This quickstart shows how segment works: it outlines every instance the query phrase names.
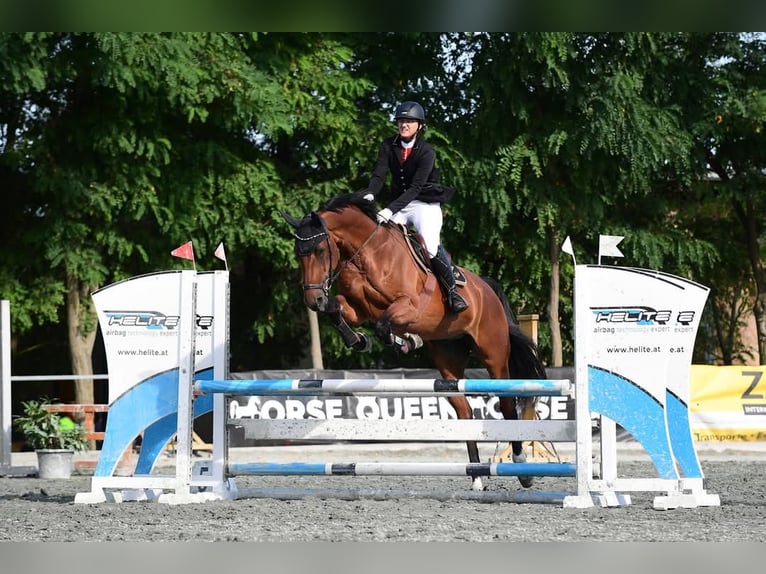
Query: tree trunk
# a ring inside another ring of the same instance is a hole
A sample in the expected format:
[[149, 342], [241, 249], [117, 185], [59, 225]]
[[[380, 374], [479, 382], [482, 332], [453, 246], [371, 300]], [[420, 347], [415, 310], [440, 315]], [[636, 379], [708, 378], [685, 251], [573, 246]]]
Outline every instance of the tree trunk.
[[324, 369], [323, 362], [319, 329], [318, 318], [316, 312], [307, 308], [307, 311], [309, 320], [311, 343], [311, 363], [313, 369], [322, 370]]
[[759, 355], [757, 364], [765, 364], [766, 358], [766, 271], [760, 261], [759, 234], [757, 228], [757, 222], [762, 215], [755, 212], [752, 201], [748, 200], [743, 202], [732, 200], [732, 204], [743, 229], [745, 243], [756, 289], [755, 301], [753, 310], [757, 334], [758, 349]]
[[[82, 284], [75, 278], [70, 275], [67, 280], [67, 322], [72, 374], [81, 376], [86, 375], [93, 375], [92, 354], [97, 332], [96, 324], [97, 320], [90, 301], [90, 289], [88, 285]], [[75, 380], [75, 404], [94, 404], [94, 384], [92, 378]], [[91, 440], [88, 448], [95, 449], [95, 443]]]
[[559, 316], [560, 280], [560, 259], [561, 251], [557, 233], [549, 226], [546, 231], [550, 253], [551, 271], [549, 289], [548, 318], [551, 336], [551, 366], [556, 367], [563, 366], [563, 354], [560, 321]]
[[759, 288], [755, 301], [753, 312], [757, 331], [757, 336], [759, 357], [758, 364], [766, 364], [764, 361], [766, 358], [766, 293]]

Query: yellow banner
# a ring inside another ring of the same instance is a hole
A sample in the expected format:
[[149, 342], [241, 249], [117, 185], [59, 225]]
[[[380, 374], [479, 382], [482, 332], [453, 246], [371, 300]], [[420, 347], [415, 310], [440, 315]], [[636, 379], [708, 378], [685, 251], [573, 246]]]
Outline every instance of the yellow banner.
[[693, 365], [691, 369], [690, 382], [690, 422], [695, 442], [718, 441], [766, 441], [766, 366], [719, 366]]

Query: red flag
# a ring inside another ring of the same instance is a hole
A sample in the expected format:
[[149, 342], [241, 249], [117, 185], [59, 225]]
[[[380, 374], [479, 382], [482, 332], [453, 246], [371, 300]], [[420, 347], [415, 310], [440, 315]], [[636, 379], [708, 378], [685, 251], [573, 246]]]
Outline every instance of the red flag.
[[221, 242], [217, 247], [214, 253], [215, 257], [216, 257], [225, 262], [227, 261], [223, 242]]
[[193, 261], [195, 261], [192, 241], [190, 241], [171, 251], [171, 255], [177, 257]]

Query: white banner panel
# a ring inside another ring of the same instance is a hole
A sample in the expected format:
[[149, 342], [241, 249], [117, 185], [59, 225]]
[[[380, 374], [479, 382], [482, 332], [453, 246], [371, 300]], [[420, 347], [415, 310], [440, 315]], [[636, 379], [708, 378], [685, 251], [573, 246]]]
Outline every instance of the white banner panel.
[[[587, 339], [576, 344], [586, 346], [591, 409], [615, 421], [636, 438], [651, 456], [661, 478], [677, 478], [678, 474], [674, 458], [683, 459], [684, 474], [697, 472], [696, 456], [688, 433], [688, 379], [695, 337], [708, 289], [685, 279], [650, 270], [612, 266], [579, 265], [576, 269], [577, 322], [584, 322], [577, 330]], [[676, 417], [682, 416], [680, 436], [674, 438], [669, 428], [666, 408], [671, 400]]]

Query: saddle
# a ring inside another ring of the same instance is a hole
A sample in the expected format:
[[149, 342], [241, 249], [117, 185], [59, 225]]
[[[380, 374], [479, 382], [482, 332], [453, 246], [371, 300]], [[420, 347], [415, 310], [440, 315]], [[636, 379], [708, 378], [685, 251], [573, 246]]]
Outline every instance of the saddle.
[[[398, 229], [402, 232], [406, 240], [406, 242], [411, 254], [416, 262], [426, 273], [433, 272], [430, 265], [430, 259], [421, 235], [414, 230], [402, 224], [395, 224]], [[466, 283], [466, 279], [461, 269], [452, 264], [453, 273], [458, 287], [463, 287]]]

